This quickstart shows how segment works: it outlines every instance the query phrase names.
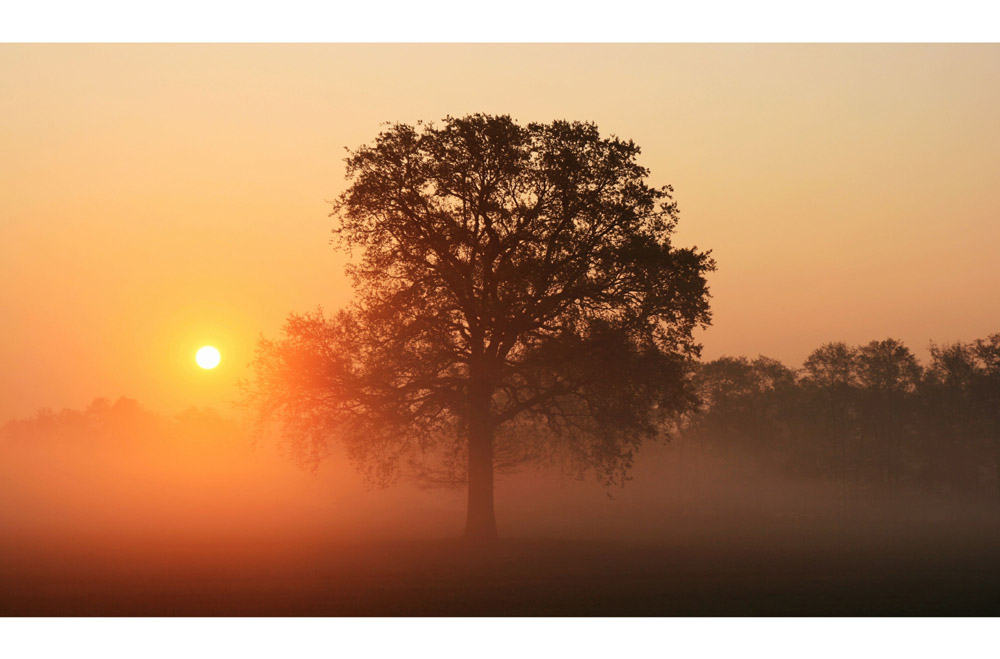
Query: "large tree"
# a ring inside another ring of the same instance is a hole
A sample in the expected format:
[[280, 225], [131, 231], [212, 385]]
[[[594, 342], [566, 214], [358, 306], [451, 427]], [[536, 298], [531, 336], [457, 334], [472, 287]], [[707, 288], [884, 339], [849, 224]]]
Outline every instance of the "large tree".
[[494, 472], [532, 460], [560, 456], [612, 483], [624, 478], [640, 441], [661, 432], [665, 420], [693, 405], [688, 375], [700, 348], [691, 332], [710, 321], [705, 275], [715, 267], [708, 253], [670, 243], [679, 216], [670, 186], [651, 187], [633, 141], [601, 136], [595, 124], [561, 121], [521, 125], [507, 116], [474, 115], [433, 124], [393, 125], [346, 158], [349, 186], [334, 205], [335, 240], [357, 258], [347, 267], [356, 293], [352, 305], [331, 316], [316, 313], [290, 316], [281, 338], [259, 342], [251, 401], [263, 420], [277, 419], [301, 459], [316, 464], [336, 437], [347, 444], [350, 456], [376, 480], [391, 480], [408, 464], [433, 481], [468, 484], [467, 537], [496, 537], [493, 494]]

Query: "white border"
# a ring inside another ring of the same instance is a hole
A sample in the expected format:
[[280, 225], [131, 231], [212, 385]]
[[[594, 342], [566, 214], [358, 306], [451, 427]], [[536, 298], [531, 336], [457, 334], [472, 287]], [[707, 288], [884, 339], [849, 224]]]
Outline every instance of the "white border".
[[707, 657], [843, 659], [847, 657], [966, 657], [987, 656], [996, 623], [989, 619], [870, 618], [862, 619], [822, 618], [667, 618], [506, 618], [502, 619], [404, 618], [319, 619], [315, 618], [257, 618], [179, 619], [134, 618], [128, 619], [0, 619], [0, 648], [6, 656], [22, 659], [37, 657], [140, 657], [150, 659], [237, 657], [241, 659], [285, 657], [391, 657], [395, 659], [496, 659], [617, 657], [623, 659], [678, 656], [688, 659]]
[[886, 42], [996, 41], [1000, 36], [994, 3], [978, 0], [956, 0], [946, 3], [911, 0], [843, 0], [839, 2], [803, 2], [799, 0], [692, 0], [678, 1], [626, 0], [599, 2], [584, 0], [508, 0], [476, 3], [465, 0], [346, 0], [289, 0], [281, 3], [256, 0], [183, 0], [148, 2], [129, 0], [37, 0], [18, 2], [9, 1], [0, 13], [0, 41], [98, 42], [175, 41], [270, 42], [526, 42], [815, 42], [867, 41]]

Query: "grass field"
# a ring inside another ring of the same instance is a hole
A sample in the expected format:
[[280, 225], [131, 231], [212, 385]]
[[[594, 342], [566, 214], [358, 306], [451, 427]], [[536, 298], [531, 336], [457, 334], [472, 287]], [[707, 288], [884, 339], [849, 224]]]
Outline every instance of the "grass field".
[[696, 524], [669, 538], [647, 543], [591, 539], [505, 539], [490, 547], [472, 547], [456, 540], [383, 540], [351, 543], [320, 537], [177, 539], [146, 537], [7, 538], [0, 548], [0, 616], [701, 616], [762, 615], [803, 616], [936, 615], [990, 616], [1000, 614], [1000, 535], [992, 525], [983, 528], [917, 527], [798, 525], [785, 522], [738, 533]]

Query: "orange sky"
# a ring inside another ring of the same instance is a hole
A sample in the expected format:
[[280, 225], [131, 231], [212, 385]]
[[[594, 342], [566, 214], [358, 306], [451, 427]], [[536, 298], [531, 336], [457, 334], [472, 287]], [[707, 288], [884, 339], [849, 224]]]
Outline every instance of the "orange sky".
[[[673, 183], [682, 213], [678, 242], [713, 249], [720, 268], [711, 278], [715, 326], [703, 335], [706, 356], [765, 353], [795, 365], [825, 340], [860, 342], [895, 335], [923, 356], [928, 341], [970, 340], [1000, 330], [1000, 45], [838, 45], [806, 46], [622, 45], [66, 46], [0, 45], [0, 310], [0, 421], [43, 407], [81, 407], [97, 395], [134, 397], [153, 409], [172, 411], [191, 405], [219, 405], [233, 398], [259, 332], [273, 334], [289, 311], [338, 305], [350, 294], [340, 273], [344, 257], [329, 247], [328, 204], [343, 188], [343, 149], [371, 140], [382, 121], [413, 121], [474, 112], [509, 113], [520, 120], [584, 119], [637, 142], [656, 183]], [[197, 369], [193, 353], [206, 342], [220, 348], [224, 362], [213, 372]]]

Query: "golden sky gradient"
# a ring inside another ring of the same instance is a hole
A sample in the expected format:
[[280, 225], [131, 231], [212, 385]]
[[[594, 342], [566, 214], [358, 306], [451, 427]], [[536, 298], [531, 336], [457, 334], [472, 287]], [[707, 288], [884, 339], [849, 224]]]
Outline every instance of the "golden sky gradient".
[[[519, 120], [581, 119], [639, 143], [655, 184], [674, 184], [682, 219], [677, 242], [713, 250], [720, 268], [711, 278], [715, 326], [702, 335], [706, 356], [766, 353], [794, 366], [823, 341], [900, 337], [922, 356], [929, 341], [972, 340], [1000, 329], [1000, 45], [5, 45], [0, 47], [0, 310], [0, 421], [44, 407], [81, 407], [97, 395], [134, 397], [153, 409], [171, 411], [194, 404], [224, 407], [249, 361], [258, 332], [274, 334], [288, 312], [338, 306], [350, 295], [341, 271], [345, 256], [329, 247], [328, 203], [343, 189], [343, 150], [371, 140], [385, 121], [430, 120], [473, 112], [509, 113]], [[193, 355], [205, 343], [220, 348], [223, 362], [211, 372], [197, 368]]]

